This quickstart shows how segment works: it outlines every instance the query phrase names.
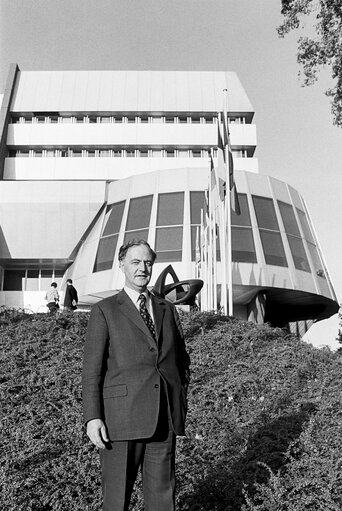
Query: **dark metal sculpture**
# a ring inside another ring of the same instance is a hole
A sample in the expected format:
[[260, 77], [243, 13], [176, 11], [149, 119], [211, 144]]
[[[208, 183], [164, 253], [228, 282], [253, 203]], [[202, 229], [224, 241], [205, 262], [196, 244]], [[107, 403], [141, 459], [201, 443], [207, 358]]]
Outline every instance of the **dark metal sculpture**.
[[[194, 305], [196, 296], [203, 287], [203, 281], [199, 279], [192, 279], [181, 281], [178, 278], [172, 266], [173, 265], [168, 265], [160, 274], [152, 290], [153, 293], [164, 298], [167, 297], [175, 304]], [[165, 282], [168, 275], [172, 277], [174, 283], [166, 284]]]

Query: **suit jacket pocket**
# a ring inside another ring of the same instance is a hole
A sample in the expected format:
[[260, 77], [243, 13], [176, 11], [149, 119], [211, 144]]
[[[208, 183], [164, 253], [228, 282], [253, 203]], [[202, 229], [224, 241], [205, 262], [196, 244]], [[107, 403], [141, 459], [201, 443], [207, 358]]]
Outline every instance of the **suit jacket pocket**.
[[127, 395], [127, 386], [124, 384], [119, 384], [121, 385], [116, 385], [103, 388], [103, 398], [105, 399], [118, 397]]

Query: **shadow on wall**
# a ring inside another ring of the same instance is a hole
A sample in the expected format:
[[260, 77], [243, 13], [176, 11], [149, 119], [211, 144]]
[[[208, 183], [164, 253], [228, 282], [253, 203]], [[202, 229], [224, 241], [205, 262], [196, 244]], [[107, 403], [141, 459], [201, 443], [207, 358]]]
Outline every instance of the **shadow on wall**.
[[3, 233], [2, 227], [0, 225], [0, 260], [3, 259], [7, 259], [11, 258], [11, 254], [8, 247], [5, 237]]

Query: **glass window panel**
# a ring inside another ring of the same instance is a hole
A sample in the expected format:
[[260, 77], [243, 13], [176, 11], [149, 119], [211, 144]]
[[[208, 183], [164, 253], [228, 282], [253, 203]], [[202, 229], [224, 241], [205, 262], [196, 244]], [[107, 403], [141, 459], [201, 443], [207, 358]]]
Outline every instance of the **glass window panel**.
[[113, 268], [112, 267], [115, 253], [115, 251], [118, 239], [118, 235], [115, 235], [100, 239], [93, 272], [97, 272]]
[[266, 264], [287, 267], [287, 262], [283, 245], [280, 233], [260, 230], [260, 234], [264, 253], [265, 256]]
[[315, 244], [315, 242], [309, 223], [307, 217], [304, 212], [297, 208], [297, 211], [302, 229], [304, 234], [304, 238], [308, 241], [314, 244]]
[[54, 278], [61, 278], [64, 276], [64, 272], [66, 271], [59, 269], [55, 269], [54, 272]]
[[274, 205], [272, 199], [258, 196], [253, 196], [253, 201], [259, 228], [271, 229], [272, 230], [279, 230], [278, 222], [276, 216]]
[[171, 262], [176, 261], [182, 261], [182, 249], [183, 227], [167, 227], [165, 228], [157, 228], [156, 235], [156, 242], [155, 249], [157, 253], [157, 258], [158, 262], [167, 261]]
[[201, 222], [201, 209], [205, 210], [205, 193], [202, 191], [194, 191], [190, 192], [190, 218], [191, 224], [200, 224]]
[[130, 201], [128, 216], [127, 220], [126, 231], [134, 230], [148, 227], [150, 222], [151, 209], [152, 203], [152, 195], [147, 196], [135, 198]]
[[200, 232], [200, 226], [198, 225], [196, 226], [191, 226], [191, 251], [192, 261], [195, 261], [199, 259], [200, 255], [200, 242], [201, 244], [200, 237], [201, 233]]
[[[198, 260], [199, 255], [200, 251], [200, 246], [201, 242], [200, 238], [201, 234], [200, 226], [198, 225], [195, 225], [191, 226], [191, 253], [192, 261], [194, 261]], [[220, 240], [219, 235], [217, 232], [216, 241], [216, 259], [218, 262], [221, 261], [220, 246]]]
[[3, 290], [8, 291], [20, 291], [24, 289], [25, 274], [25, 270], [5, 270], [4, 273], [4, 277]]
[[142, 229], [140, 230], [126, 232], [124, 238], [124, 243], [127, 243], [128, 241], [135, 240], [143, 240], [147, 241], [148, 239], [148, 229]]
[[29, 270], [27, 271], [26, 290], [29, 291], [38, 291], [39, 289], [39, 270], [37, 269], [35, 270]]
[[52, 269], [42, 269], [41, 272], [41, 277], [44, 278], [52, 278]]
[[302, 239], [294, 236], [288, 235], [288, 239], [292, 255], [296, 269], [302, 270], [303, 271], [310, 272], [310, 268], [305, 251]]
[[44, 291], [50, 287], [52, 280], [52, 278], [41, 278], [40, 281], [40, 290], [43, 291]]
[[292, 205], [285, 203], [281, 201], [278, 201], [278, 203], [282, 219], [284, 224], [285, 230], [286, 233], [291, 235], [298, 236], [300, 237], [300, 233], [299, 229]]
[[324, 266], [319, 255], [317, 248], [314, 244], [310, 243], [307, 244], [310, 254], [314, 268], [315, 273], [319, 276], [325, 278]]
[[183, 224], [184, 198], [184, 192], [174, 192], [176, 193], [159, 194], [158, 201], [157, 224], [158, 226], [163, 225], [176, 225]]
[[103, 231], [102, 236], [106, 236], [112, 234], [119, 233], [120, 229], [125, 202], [126, 201], [122, 201], [122, 202], [114, 204], [110, 206], [106, 215], [107, 218], [105, 226]]
[[232, 260], [235, 262], [251, 262], [253, 263], [257, 261], [253, 236], [252, 229], [246, 228], [232, 227]]
[[250, 212], [249, 211], [247, 196], [246, 194], [238, 194], [238, 197], [240, 206], [241, 214], [237, 215], [232, 209], [231, 214], [231, 221], [232, 225], [243, 226], [251, 226]]

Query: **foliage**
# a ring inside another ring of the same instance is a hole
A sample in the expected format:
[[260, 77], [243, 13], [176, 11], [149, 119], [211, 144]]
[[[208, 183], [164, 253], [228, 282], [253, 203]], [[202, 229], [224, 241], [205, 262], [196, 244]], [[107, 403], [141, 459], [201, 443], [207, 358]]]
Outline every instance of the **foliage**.
[[[341, 390], [341, 355], [328, 349], [318, 350], [299, 341], [282, 330], [256, 325], [214, 314], [197, 312], [180, 314], [192, 362], [192, 380], [190, 388], [187, 436], [178, 439], [177, 454], [177, 501], [179, 511], [335, 510], [340, 509], [342, 472], [340, 439], [342, 423]], [[87, 313], [47, 315], [0, 310], [1, 374], [0, 378], [2, 408], [0, 445], [1, 453], [0, 483], [3, 489], [0, 499], [0, 508], [9, 511], [94, 511], [101, 509], [100, 469], [97, 453], [85, 436], [81, 416], [80, 374], [83, 342], [88, 317]], [[141, 511], [143, 507], [139, 480], [130, 511]]]
[[341, 0], [282, 0], [282, 12], [284, 19], [282, 25], [278, 28], [278, 32], [281, 37], [293, 30], [301, 27], [301, 21], [304, 17], [308, 21], [312, 21], [314, 36], [304, 36], [299, 38], [297, 59], [303, 70], [304, 78], [304, 85], [310, 85], [316, 81], [318, 71], [326, 66], [331, 68], [331, 76], [334, 81], [334, 85], [326, 91], [326, 95], [332, 99], [332, 109], [334, 124], [342, 126], [342, 5]]
[[[342, 345], [342, 304], [341, 306], [340, 304], [340, 308], [338, 314], [338, 318], [339, 322], [338, 331], [336, 339], [339, 343], [340, 344]], [[342, 346], [341, 346], [340, 351], [342, 348]]]

